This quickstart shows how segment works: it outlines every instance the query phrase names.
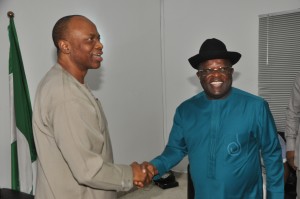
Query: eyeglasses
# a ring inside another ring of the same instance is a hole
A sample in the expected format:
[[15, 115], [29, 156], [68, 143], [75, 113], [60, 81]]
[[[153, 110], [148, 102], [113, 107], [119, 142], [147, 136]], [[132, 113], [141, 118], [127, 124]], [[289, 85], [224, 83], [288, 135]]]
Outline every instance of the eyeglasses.
[[231, 73], [233, 70], [233, 68], [229, 67], [219, 67], [221, 68], [214, 69], [210, 68], [206, 69], [201, 69], [197, 70], [199, 71], [201, 76], [208, 76], [214, 73], [214, 72], [221, 73], [226, 75]]

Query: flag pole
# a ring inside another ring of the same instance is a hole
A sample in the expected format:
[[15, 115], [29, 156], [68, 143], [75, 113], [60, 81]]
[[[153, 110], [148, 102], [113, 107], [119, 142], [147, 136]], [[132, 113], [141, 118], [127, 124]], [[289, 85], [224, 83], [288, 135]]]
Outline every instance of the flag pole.
[[14, 13], [12, 11], [8, 11], [7, 16], [10, 18], [14, 18]]
[[11, 128], [11, 189], [31, 194], [35, 194], [36, 176], [36, 162], [37, 156], [34, 141], [32, 127], [32, 110], [28, 88], [27, 82], [17, 35], [14, 23], [14, 13], [10, 10], [7, 14], [10, 22], [8, 28], [10, 45], [9, 56], [9, 80], [10, 84]]

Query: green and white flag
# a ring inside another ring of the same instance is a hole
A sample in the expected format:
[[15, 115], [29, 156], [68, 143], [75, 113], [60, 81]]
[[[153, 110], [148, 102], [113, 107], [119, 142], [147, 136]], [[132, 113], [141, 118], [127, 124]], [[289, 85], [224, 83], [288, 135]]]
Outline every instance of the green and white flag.
[[9, 70], [10, 92], [11, 129], [11, 177], [12, 189], [33, 194], [35, 193], [36, 173], [36, 160], [37, 156], [33, 138], [32, 123], [32, 111], [30, 98], [22, 59], [15, 27], [13, 17], [10, 17], [10, 23], [8, 28], [10, 44], [9, 59]]

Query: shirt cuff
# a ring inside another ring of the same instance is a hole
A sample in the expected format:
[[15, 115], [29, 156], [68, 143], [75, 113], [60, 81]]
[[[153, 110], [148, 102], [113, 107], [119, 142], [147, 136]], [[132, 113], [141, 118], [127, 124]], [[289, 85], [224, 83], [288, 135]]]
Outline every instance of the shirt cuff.
[[131, 166], [125, 165], [121, 166], [124, 168], [122, 168], [123, 172], [123, 175], [121, 184], [122, 186], [120, 191], [129, 191], [133, 186], [133, 174]]
[[286, 142], [286, 151], [294, 151], [295, 149], [295, 140], [293, 140], [287, 139]]

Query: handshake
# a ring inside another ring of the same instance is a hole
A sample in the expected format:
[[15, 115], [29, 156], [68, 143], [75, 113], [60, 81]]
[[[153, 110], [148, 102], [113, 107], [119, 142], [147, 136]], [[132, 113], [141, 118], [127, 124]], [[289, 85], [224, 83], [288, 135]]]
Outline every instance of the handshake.
[[153, 176], [157, 175], [158, 173], [157, 169], [150, 163], [148, 162], [144, 162], [141, 164], [136, 163], [138, 162], [133, 162], [130, 166], [132, 167], [133, 175], [133, 183], [136, 187], [141, 188], [142, 188], [150, 184], [152, 181]]

